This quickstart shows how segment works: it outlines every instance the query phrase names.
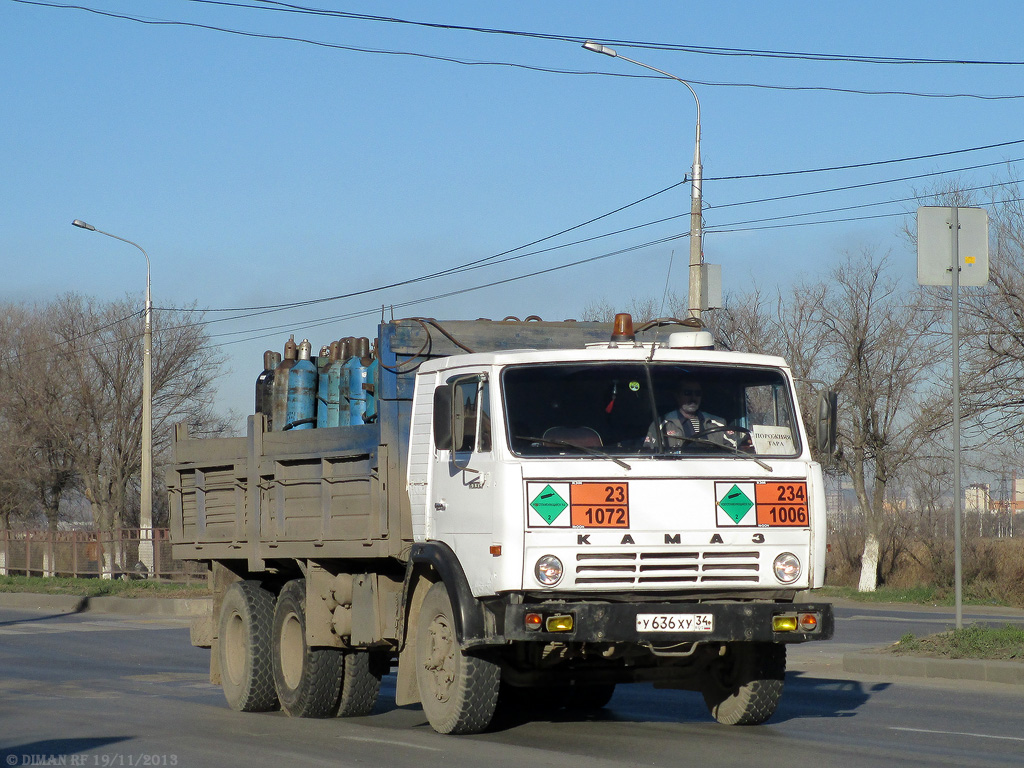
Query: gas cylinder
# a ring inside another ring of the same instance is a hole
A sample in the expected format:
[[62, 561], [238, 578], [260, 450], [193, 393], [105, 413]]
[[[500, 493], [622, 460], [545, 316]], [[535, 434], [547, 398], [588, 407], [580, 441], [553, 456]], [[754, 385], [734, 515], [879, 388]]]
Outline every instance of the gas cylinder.
[[317, 428], [338, 427], [338, 411], [339, 405], [338, 396], [337, 375], [332, 376], [331, 371], [339, 365], [338, 360], [340, 353], [340, 341], [334, 341], [329, 345], [328, 361], [326, 366], [320, 370], [318, 381], [317, 414]]
[[264, 371], [257, 377], [255, 391], [255, 413], [266, 415], [268, 424], [267, 431], [272, 430], [272, 408], [274, 372], [281, 361], [281, 354], [268, 349], [264, 354]]
[[349, 425], [361, 425], [365, 423], [364, 419], [366, 407], [367, 392], [366, 388], [368, 367], [371, 361], [369, 354], [369, 340], [365, 337], [355, 339], [355, 346], [352, 358], [345, 364], [348, 372], [349, 396]]
[[370, 355], [371, 361], [367, 368], [367, 380], [366, 387], [367, 391], [366, 406], [364, 417], [365, 423], [374, 423], [377, 419], [377, 394], [379, 386], [379, 364], [377, 352], [377, 340], [373, 340]]
[[297, 360], [297, 347], [292, 334], [284, 348], [284, 357], [275, 369], [273, 378], [271, 407], [272, 413], [270, 421], [275, 431], [282, 431], [286, 424], [288, 392], [288, 385], [291, 369]]
[[337, 377], [338, 399], [339, 405], [338, 426], [348, 426], [350, 422], [349, 381], [347, 363], [352, 356], [353, 338], [345, 337], [339, 341], [339, 358], [337, 364], [332, 366], [333, 371], [328, 374]]
[[331, 352], [336, 342], [332, 342], [331, 346], [323, 346], [316, 361], [317, 376], [316, 419], [316, 427], [321, 428], [329, 426], [329, 385], [327, 371], [331, 362]]
[[285, 430], [310, 429], [316, 427], [316, 405], [317, 375], [316, 366], [311, 359], [311, 343], [305, 339], [298, 345], [298, 358], [289, 373]]

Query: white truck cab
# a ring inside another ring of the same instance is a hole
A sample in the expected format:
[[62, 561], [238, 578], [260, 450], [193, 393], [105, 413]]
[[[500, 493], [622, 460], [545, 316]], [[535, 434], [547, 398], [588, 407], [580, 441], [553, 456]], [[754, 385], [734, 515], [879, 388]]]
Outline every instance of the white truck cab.
[[[820, 466], [812, 460], [807, 436], [797, 413], [792, 375], [782, 358], [659, 345], [617, 342], [574, 350], [523, 350], [467, 355], [425, 363], [416, 376], [408, 479], [415, 541], [444, 541], [458, 557], [475, 597], [525, 590], [536, 595], [690, 592], [695, 596], [727, 592], [772, 600], [823, 584], [826, 506]], [[700, 388], [698, 424], [679, 436], [679, 387]]]

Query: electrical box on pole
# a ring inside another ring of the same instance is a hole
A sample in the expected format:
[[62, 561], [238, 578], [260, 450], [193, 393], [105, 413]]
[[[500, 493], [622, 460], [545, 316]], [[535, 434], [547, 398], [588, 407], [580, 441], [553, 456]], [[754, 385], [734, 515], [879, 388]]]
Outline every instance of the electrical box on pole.
[[706, 310], [722, 307], [722, 288], [721, 265], [702, 263], [700, 267], [700, 310]]

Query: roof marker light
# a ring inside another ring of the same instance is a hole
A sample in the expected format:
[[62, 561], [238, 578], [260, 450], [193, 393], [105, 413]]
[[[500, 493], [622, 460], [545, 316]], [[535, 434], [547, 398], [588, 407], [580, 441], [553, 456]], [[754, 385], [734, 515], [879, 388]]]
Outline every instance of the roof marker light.
[[634, 331], [632, 318], [630, 314], [626, 313], [618, 313], [615, 317], [613, 331], [611, 337], [611, 342], [634, 342], [636, 337]]

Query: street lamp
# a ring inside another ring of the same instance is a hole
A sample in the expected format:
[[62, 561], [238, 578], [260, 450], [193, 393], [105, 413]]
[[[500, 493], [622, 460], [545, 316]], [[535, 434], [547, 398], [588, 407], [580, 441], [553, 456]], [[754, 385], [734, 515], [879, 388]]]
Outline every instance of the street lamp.
[[701, 265], [703, 261], [702, 246], [702, 203], [701, 190], [702, 170], [700, 156], [701, 125], [699, 100], [695, 91], [688, 82], [674, 75], [639, 61], [620, 55], [613, 49], [592, 41], [586, 41], [583, 46], [587, 50], [618, 58], [658, 73], [683, 84], [692, 94], [696, 103], [696, 135], [694, 155], [691, 176], [691, 211], [689, 281], [689, 311], [692, 316], [699, 319], [701, 314]]
[[141, 447], [142, 454], [140, 505], [140, 524], [139, 561], [145, 565], [148, 573], [153, 573], [154, 553], [152, 506], [153, 447], [152, 434], [152, 323], [151, 276], [150, 259], [145, 250], [136, 243], [113, 234], [99, 230], [86, 222], [76, 219], [71, 223], [77, 227], [105, 235], [129, 244], [139, 249], [146, 258], [147, 269], [144, 329], [143, 388], [142, 398], [143, 402]]

